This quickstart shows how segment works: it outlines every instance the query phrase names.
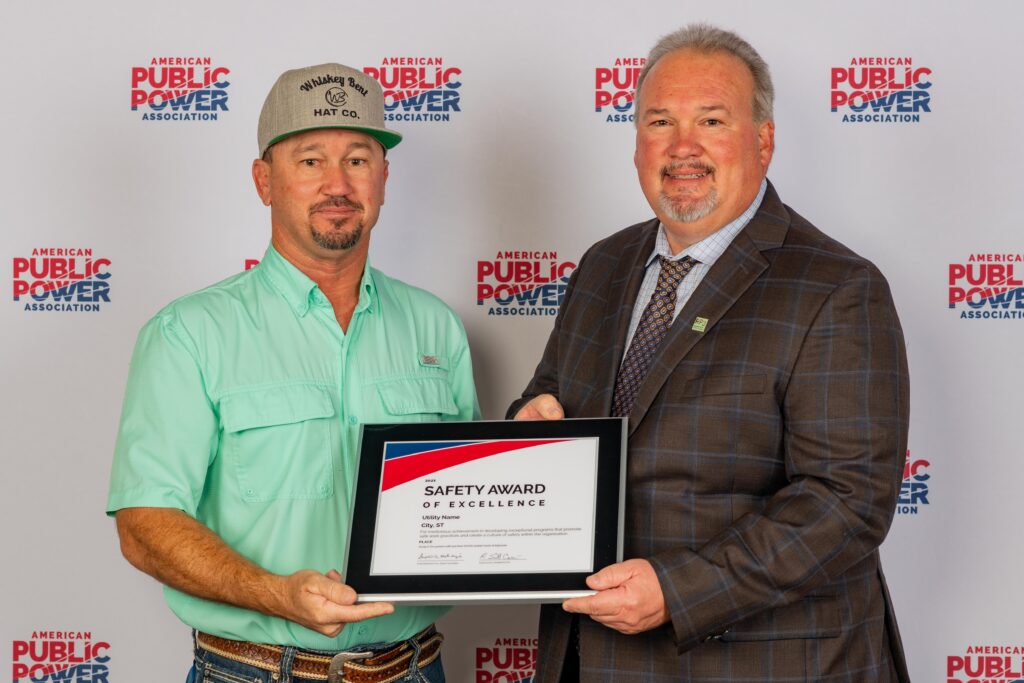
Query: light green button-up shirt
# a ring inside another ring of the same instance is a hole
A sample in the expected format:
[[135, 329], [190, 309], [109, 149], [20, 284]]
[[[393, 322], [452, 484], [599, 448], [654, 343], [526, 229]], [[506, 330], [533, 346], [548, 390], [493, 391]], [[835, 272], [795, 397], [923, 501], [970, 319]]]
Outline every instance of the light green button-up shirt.
[[[466, 335], [458, 317], [435, 296], [390, 278], [367, 265], [360, 286], [359, 300], [346, 334], [339, 327], [330, 304], [317, 285], [271, 248], [257, 267], [171, 303], [141, 329], [132, 360], [111, 477], [107, 514], [126, 507], [179, 508], [208, 526], [236, 551], [272, 573], [289, 574], [302, 568], [342, 570], [348, 539], [348, 518], [356, 473], [357, 447], [360, 423], [478, 419], [479, 414]], [[167, 604], [185, 623], [199, 630], [231, 639], [331, 650], [407, 638], [435, 620], [446, 608], [397, 606], [393, 614], [348, 626], [332, 639], [285, 620], [201, 599], [165, 587]]]

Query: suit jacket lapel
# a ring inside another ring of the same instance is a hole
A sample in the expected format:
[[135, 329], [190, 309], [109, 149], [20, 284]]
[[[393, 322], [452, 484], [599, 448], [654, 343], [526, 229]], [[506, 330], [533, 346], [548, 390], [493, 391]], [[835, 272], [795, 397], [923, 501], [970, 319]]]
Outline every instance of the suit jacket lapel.
[[616, 267], [609, 275], [607, 303], [605, 314], [595, 337], [602, 356], [595, 366], [606, 373], [597, 384], [602, 390], [591, 395], [580, 414], [587, 415], [609, 416], [616, 377], [624, 350], [624, 345], [633, 307], [644, 277], [647, 259], [653, 251], [659, 222], [655, 219], [642, 226], [637, 238], [625, 248], [621, 257], [616, 262]]
[[[770, 182], [760, 208], [750, 222], [737, 236], [708, 272], [679, 314], [654, 358], [647, 375], [641, 387], [629, 419], [629, 434], [633, 432], [645, 415], [670, 374], [693, 347], [723, 316], [769, 265], [761, 251], [782, 245], [790, 221], [788, 213]], [[694, 329], [697, 317], [706, 319], [702, 330]]]

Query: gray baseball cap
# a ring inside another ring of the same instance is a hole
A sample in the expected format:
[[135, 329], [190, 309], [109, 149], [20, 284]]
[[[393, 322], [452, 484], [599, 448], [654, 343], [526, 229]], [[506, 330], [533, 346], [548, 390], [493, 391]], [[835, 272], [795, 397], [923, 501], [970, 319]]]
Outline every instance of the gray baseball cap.
[[260, 115], [258, 129], [259, 157], [263, 155], [270, 146], [293, 134], [316, 129], [337, 128], [361, 131], [375, 138], [387, 149], [394, 147], [403, 139], [399, 133], [384, 128], [383, 90], [376, 80], [363, 72], [340, 64], [330, 63], [285, 71], [277, 80], [267, 96]]

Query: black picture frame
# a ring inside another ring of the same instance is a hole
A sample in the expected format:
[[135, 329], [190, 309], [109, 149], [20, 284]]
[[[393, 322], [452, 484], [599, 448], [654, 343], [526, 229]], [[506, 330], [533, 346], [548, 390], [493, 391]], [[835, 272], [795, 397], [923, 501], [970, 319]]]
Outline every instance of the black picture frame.
[[385, 443], [397, 442], [499, 440], [503, 439], [598, 438], [597, 484], [594, 494], [594, 520], [593, 571], [622, 560], [627, 422], [624, 418], [580, 418], [553, 421], [491, 421], [373, 424], [362, 427], [359, 465], [351, 514], [345, 581], [357, 591], [360, 602], [385, 601], [408, 604], [530, 603], [561, 602], [564, 598], [593, 593], [586, 587], [585, 578], [592, 572], [443, 574], [373, 575], [370, 570], [377, 525], [376, 521]]

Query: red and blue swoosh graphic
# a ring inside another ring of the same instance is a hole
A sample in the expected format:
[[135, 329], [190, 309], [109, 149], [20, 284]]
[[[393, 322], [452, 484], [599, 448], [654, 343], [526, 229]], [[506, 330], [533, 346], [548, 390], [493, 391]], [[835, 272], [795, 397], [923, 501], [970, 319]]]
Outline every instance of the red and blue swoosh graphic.
[[542, 445], [564, 442], [568, 439], [528, 439], [526, 440], [488, 440], [484, 441], [414, 442], [386, 443], [384, 455], [385, 460], [381, 490], [385, 491], [412, 480], [449, 468], [483, 458]]

